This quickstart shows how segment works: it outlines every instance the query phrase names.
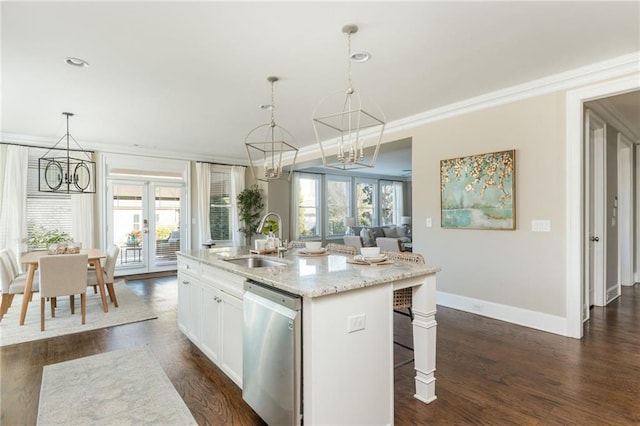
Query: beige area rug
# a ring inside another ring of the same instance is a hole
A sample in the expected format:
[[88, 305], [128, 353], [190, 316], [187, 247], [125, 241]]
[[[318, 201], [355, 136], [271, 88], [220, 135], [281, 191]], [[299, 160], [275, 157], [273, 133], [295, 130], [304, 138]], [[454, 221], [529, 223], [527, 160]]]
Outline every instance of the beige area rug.
[[196, 425], [194, 418], [158, 362], [144, 345], [129, 348], [50, 365], [43, 367], [37, 425]]
[[114, 285], [119, 305], [117, 309], [106, 296], [109, 303], [109, 310], [106, 314], [102, 309], [100, 293], [94, 294], [92, 286], [87, 288], [87, 302], [86, 325], [81, 325], [80, 298], [77, 294], [75, 300], [76, 307], [74, 316], [70, 314], [68, 297], [58, 298], [58, 306], [56, 310], [56, 317], [52, 319], [50, 315], [50, 304], [47, 303], [45, 314], [45, 332], [40, 331], [40, 300], [39, 293], [35, 293], [33, 299], [29, 304], [24, 326], [19, 326], [19, 318], [22, 299], [22, 295], [16, 295], [11, 306], [0, 323], [0, 346], [3, 346], [48, 338], [134, 322], [157, 318], [156, 314], [136, 295], [127, 287], [124, 281], [116, 281]]

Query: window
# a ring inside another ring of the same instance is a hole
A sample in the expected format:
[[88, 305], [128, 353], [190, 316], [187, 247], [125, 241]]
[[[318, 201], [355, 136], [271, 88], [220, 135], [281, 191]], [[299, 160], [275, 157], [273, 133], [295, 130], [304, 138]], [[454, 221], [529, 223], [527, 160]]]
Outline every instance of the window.
[[326, 176], [326, 186], [327, 228], [326, 237], [341, 236], [345, 234], [346, 230], [345, 218], [350, 217], [351, 183], [351, 178], [335, 176]]
[[306, 174], [296, 174], [296, 184], [293, 188], [297, 188], [296, 199], [296, 216], [297, 230], [298, 237], [319, 237], [321, 234], [320, 223], [321, 181], [322, 175]]
[[211, 175], [210, 198], [210, 208], [209, 212], [211, 233], [211, 238], [215, 241], [229, 241], [232, 239], [230, 230], [231, 228], [231, 218], [230, 173], [227, 171], [212, 171]]
[[[27, 238], [30, 239], [39, 234], [55, 231], [66, 234], [73, 238], [72, 231], [72, 218], [71, 195], [66, 194], [38, 192], [38, 159], [48, 151], [41, 149], [29, 149], [29, 156], [27, 178]], [[44, 245], [29, 245], [33, 248], [44, 248]]]
[[400, 224], [400, 220], [403, 210], [403, 186], [402, 182], [394, 181], [388, 181], [380, 180], [380, 214], [381, 212], [380, 224], [383, 225]]
[[360, 226], [376, 226], [378, 222], [377, 219], [377, 181], [368, 179], [356, 179], [356, 223]]
[[403, 194], [405, 183], [401, 181], [383, 180], [370, 178], [295, 172], [293, 185], [294, 203], [297, 212], [293, 214], [297, 230], [292, 238], [304, 239], [308, 238], [325, 240], [344, 236], [346, 231], [346, 218], [355, 216], [357, 225], [371, 227], [394, 224], [399, 226], [403, 211]]

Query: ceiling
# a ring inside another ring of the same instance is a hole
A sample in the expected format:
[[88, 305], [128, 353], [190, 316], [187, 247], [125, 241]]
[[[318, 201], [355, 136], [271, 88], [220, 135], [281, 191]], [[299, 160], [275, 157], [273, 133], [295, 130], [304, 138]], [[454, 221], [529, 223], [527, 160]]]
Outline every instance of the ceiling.
[[[351, 65], [355, 89], [378, 103], [390, 122], [521, 83], [640, 51], [640, 3], [636, 2], [146, 2], [5, 2], [1, 3], [2, 140], [50, 145], [65, 133], [63, 111], [74, 112], [70, 133], [87, 149], [140, 153], [240, 164], [247, 164], [243, 140], [251, 129], [269, 121], [269, 112], [258, 107], [271, 102], [268, 76], [277, 75], [275, 121], [293, 134], [302, 152], [316, 145], [310, 118], [317, 103], [329, 94], [346, 88], [347, 38], [340, 30], [344, 24], [355, 23], [360, 29], [353, 37], [353, 50], [371, 52], [371, 61]], [[85, 69], [65, 65], [65, 57], [80, 57], [91, 65]], [[397, 164], [398, 173], [411, 167]]]

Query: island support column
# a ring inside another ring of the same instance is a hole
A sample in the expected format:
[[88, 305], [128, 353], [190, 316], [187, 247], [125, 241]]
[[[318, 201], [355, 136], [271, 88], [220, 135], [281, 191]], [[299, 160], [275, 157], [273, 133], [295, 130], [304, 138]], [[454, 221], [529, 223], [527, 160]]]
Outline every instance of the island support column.
[[437, 323], [435, 318], [436, 312], [436, 275], [434, 273], [419, 278], [423, 283], [413, 286], [412, 309], [414, 315], [413, 324], [414, 364], [416, 373], [415, 380], [416, 392], [414, 397], [426, 403], [432, 402], [437, 398], [435, 393], [436, 345], [436, 337]]

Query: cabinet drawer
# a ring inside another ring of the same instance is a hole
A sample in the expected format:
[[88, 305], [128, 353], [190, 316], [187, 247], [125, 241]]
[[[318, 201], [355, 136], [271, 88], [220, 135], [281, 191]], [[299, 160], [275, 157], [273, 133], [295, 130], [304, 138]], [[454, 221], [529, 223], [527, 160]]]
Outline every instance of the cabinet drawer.
[[201, 275], [200, 267], [200, 263], [196, 260], [191, 259], [179, 256], [178, 255], [177, 263], [178, 267], [178, 271], [190, 273], [196, 275]]
[[209, 282], [219, 289], [242, 300], [244, 292], [243, 285], [245, 279], [240, 276], [214, 267], [203, 263], [202, 268], [202, 277], [205, 282]]

